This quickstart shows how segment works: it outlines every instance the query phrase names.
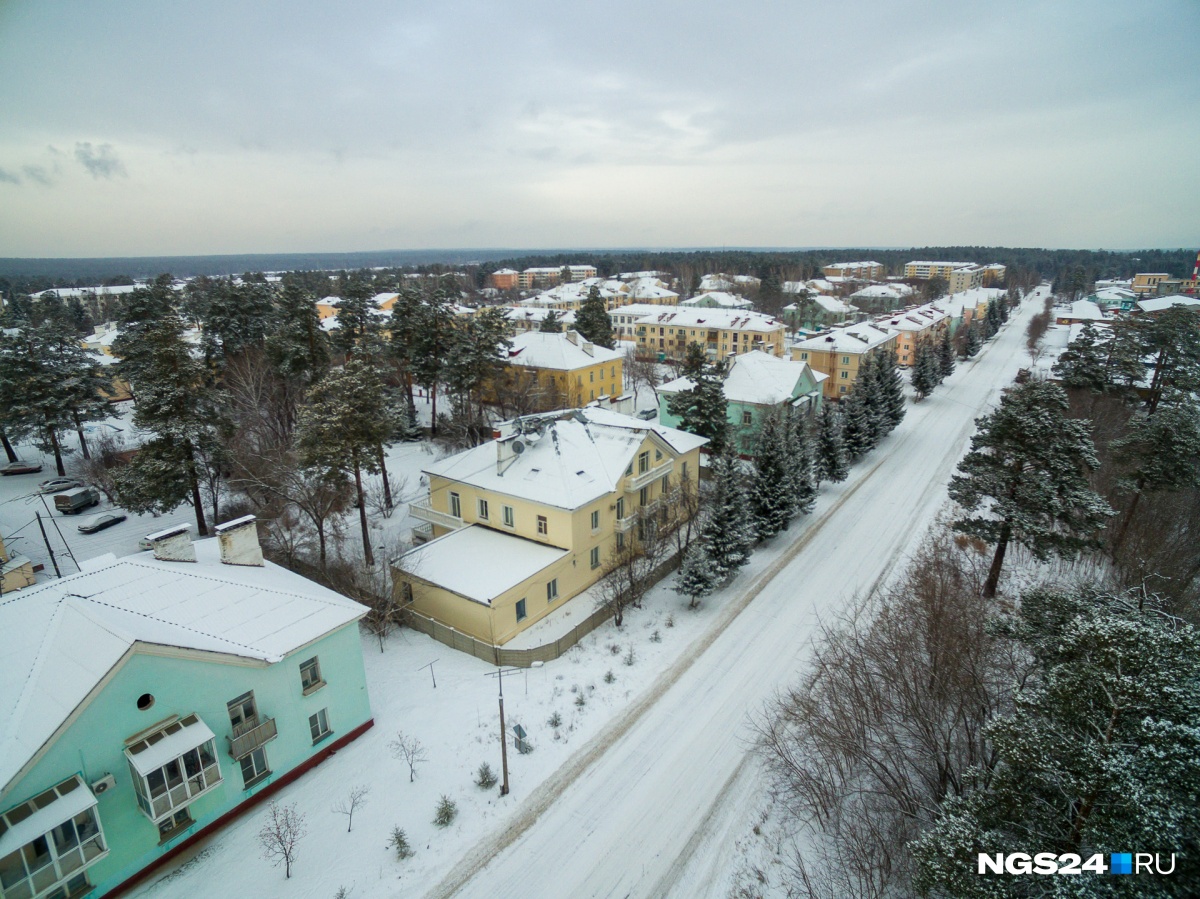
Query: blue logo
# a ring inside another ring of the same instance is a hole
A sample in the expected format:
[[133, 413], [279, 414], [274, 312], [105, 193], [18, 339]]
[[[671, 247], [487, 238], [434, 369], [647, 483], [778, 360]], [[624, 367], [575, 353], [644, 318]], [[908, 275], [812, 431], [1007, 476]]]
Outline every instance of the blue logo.
[[1133, 860], [1132, 853], [1112, 853], [1110, 857], [1111, 861], [1110, 870], [1110, 874], [1132, 874], [1132, 868]]

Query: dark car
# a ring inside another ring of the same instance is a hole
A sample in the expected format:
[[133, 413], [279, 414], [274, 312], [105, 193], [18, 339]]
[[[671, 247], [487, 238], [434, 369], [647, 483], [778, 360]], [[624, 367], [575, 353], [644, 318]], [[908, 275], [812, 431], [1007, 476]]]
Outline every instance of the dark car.
[[123, 513], [111, 511], [96, 514], [92, 516], [83, 523], [78, 526], [78, 530], [82, 533], [90, 534], [117, 524], [127, 519], [127, 515]]
[[43, 466], [40, 461], [32, 462], [27, 462], [19, 460], [0, 467], [0, 475], [6, 476], [20, 474], [33, 473], [42, 471]]

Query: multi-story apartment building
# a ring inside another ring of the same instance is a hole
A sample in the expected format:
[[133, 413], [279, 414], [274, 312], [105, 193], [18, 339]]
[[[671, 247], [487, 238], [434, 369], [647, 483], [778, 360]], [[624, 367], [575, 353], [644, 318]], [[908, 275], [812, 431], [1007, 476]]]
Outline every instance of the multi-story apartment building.
[[952, 271], [947, 279], [949, 292], [957, 293], [985, 286], [987, 270], [984, 266], [970, 265]]
[[857, 262], [843, 262], [835, 263], [822, 267], [823, 274], [827, 277], [839, 277], [857, 280], [863, 280], [882, 281], [886, 276], [886, 268], [883, 264], [873, 261], [861, 261]]
[[1003, 282], [1006, 276], [1006, 266], [1002, 264], [996, 264], [984, 265], [983, 282], [982, 286], [990, 287]]
[[564, 333], [524, 332], [513, 337], [504, 370], [486, 393], [493, 402], [501, 395], [520, 395], [529, 409], [537, 411], [581, 407], [590, 402], [619, 395], [623, 392], [623, 354], [591, 343], [571, 329]]
[[597, 408], [524, 417], [501, 425], [494, 440], [426, 467], [430, 493], [428, 499], [410, 504], [410, 514], [426, 523], [414, 531], [414, 540], [428, 540], [392, 563], [398, 599], [407, 607], [494, 646], [502, 645], [600, 579], [611, 557], [653, 519], [679, 513], [675, 492], [698, 477], [699, 452], [706, 439], [657, 424]]
[[490, 286], [498, 290], [505, 290], [514, 289], [519, 286], [519, 274], [516, 270], [506, 268], [495, 271], [489, 275], [489, 282]]
[[[516, 286], [522, 289], [528, 289], [536, 287], [551, 287], [567, 280], [574, 282], [596, 277], [597, 271], [595, 267], [590, 265], [569, 265], [558, 267], [531, 267], [517, 274], [517, 282]], [[564, 270], [569, 277], [564, 279]]]
[[191, 543], [184, 527], [150, 535], [155, 550], [124, 558], [102, 557], [84, 565], [81, 572], [7, 595], [0, 608], [4, 648], [0, 658], [0, 893], [7, 899], [98, 897], [122, 890], [187, 849], [362, 734], [372, 725], [357, 623], [367, 608], [262, 559], [252, 516], [219, 526], [217, 538]]
[[1160, 272], [1156, 273], [1136, 273], [1130, 289], [1138, 296], [1155, 296], [1159, 291], [1159, 283], [1171, 278], [1170, 273]]
[[860, 368], [867, 358], [876, 353], [895, 352], [899, 334], [875, 323], [862, 323], [856, 325], [835, 329], [792, 345], [791, 354], [793, 360], [806, 362], [816, 371], [828, 376], [824, 383], [825, 397], [833, 400], [850, 393], [857, 379]]
[[576, 313], [572, 311], [562, 311], [545, 307], [522, 307], [506, 307], [505, 312], [505, 317], [511, 324], [515, 332], [536, 331], [540, 330], [547, 318], [553, 315], [560, 331], [566, 328], [571, 328], [575, 326]]
[[626, 291], [623, 305], [628, 304], [646, 304], [662, 306], [672, 306], [678, 304], [680, 298], [679, 294], [671, 290], [660, 281], [653, 278], [642, 278], [630, 282]]
[[594, 287], [609, 309], [632, 302], [627, 293], [628, 285], [620, 281], [590, 278], [580, 281], [561, 284], [522, 301], [521, 306], [553, 308], [563, 311], [577, 311], [587, 299]]
[[917, 279], [926, 280], [936, 277], [949, 281], [951, 275], [955, 270], [975, 266], [975, 262], [931, 261], [913, 261], [906, 263], [904, 270], [904, 277], [910, 279]]
[[679, 305], [692, 308], [751, 309], [754, 303], [740, 296], [723, 291], [710, 291], [697, 294], [695, 297], [682, 301]]
[[898, 364], [902, 366], [912, 365], [918, 343], [940, 341], [943, 334], [950, 328], [952, 316], [937, 304], [926, 304], [896, 314], [888, 319], [882, 319], [877, 322], [878, 326], [898, 334], [895, 349]]
[[[760, 350], [780, 357], [784, 356], [785, 323], [762, 313], [737, 310], [675, 307], [652, 307], [653, 312], [640, 316], [631, 326], [639, 355], [667, 359], [684, 359], [689, 344], [698, 344], [711, 359], [722, 360], [733, 354]], [[617, 312], [624, 313], [634, 307], [627, 307]]]

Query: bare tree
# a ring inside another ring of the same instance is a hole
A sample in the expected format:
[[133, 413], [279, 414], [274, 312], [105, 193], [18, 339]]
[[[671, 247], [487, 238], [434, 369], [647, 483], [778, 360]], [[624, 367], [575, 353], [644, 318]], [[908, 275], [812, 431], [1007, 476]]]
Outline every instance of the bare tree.
[[640, 509], [634, 518], [633, 526], [624, 535], [623, 542], [612, 550], [606, 562], [604, 572], [597, 588], [597, 607], [609, 610], [613, 615], [615, 625], [621, 628], [625, 611], [629, 606], [639, 607], [641, 600], [654, 581], [654, 576], [665, 559], [670, 545], [662, 532], [660, 514], [656, 511]]
[[258, 836], [263, 858], [272, 862], [274, 866], [285, 864], [285, 877], [290, 878], [291, 867], [296, 857], [298, 843], [307, 833], [305, 816], [297, 811], [295, 803], [281, 806], [277, 801], [272, 801], [268, 808], [266, 818], [259, 832]]
[[418, 739], [407, 735], [402, 731], [397, 733], [396, 738], [388, 743], [388, 747], [395, 759], [402, 760], [408, 765], [410, 772], [410, 783], [415, 781], [415, 771], [417, 765], [427, 760], [427, 752]]
[[333, 812], [348, 816], [348, 834], [352, 829], [352, 821], [355, 811], [366, 804], [370, 788], [366, 785], [360, 784], [352, 787], [346, 796], [338, 800], [332, 807]]
[[94, 438], [90, 458], [74, 457], [66, 468], [70, 476], [96, 487], [103, 493], [109, 502], [113, 502], [115, 498], [115, 484], [112, 470], [120, 466], [120, 448], [111, 433], [104, 433], [98, 438]]
[[635, 349], [631, 349], [626, 352], [623, 367], [626, 383], [635, 391], [641, 386], [645, 386], [653, 392], [657, 404], [658, 398], [658, 388], [662, 382], [657, 363], [651, 358], [640, 358], [637, 354]]

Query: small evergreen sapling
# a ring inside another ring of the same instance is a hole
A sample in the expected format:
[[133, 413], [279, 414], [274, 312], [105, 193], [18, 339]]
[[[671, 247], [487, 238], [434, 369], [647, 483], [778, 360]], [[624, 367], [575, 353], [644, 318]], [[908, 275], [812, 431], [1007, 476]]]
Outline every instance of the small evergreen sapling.
[[443, 794], [440, 798], [435, 813], [435, 817], [433, 822], [437, 827], [442, 828], [448, 827], [455, 820], [458, 811], [456, 803], [447, 796]]
[[497, 779], [489, 764], [484, 762], [478, 768], [474, 783], [481, 789], [489, 789], [497, 784]]
[[393, 828], [391, 837], [389, 841], [389, 846], [394, 849], [398, 861], [403, 861], [413, 856], [415, 852], [411, 847], [404, 830], [398, 826]]

